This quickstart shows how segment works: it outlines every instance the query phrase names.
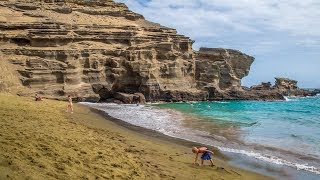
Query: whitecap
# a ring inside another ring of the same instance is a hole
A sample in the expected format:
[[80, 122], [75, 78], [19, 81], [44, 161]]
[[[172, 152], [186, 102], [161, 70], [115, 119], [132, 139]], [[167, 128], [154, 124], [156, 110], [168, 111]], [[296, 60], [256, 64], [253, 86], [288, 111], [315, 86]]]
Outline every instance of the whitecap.
[[320, 174], [320, 168], [312, 166], [310, 166], [307, 164], [301, 164], [288, 161], [272, 155], [257, 153], [257, 152], [242, 150], [234, 149], [222, 147], [217, 147], [222, 151], [234, 153], [241, 154], [261, 160], [267, 162], [279, 165], [284, 165], [295, 168], [295, 169], [299, 170], [303, 170], [318, 174]]

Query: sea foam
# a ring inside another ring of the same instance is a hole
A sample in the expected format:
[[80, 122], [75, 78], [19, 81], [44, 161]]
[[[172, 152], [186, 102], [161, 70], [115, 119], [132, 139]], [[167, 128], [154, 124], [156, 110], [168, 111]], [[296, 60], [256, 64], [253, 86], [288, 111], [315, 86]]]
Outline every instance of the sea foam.
[[[126, 104], [118, 105], [120, 104], [100, 103], [80, 103], [100, 110], [101, 110], [107, 113], [113, 117], [134, 125], [153, 130], [157, 131], [161, 133], [169, 136], [183, 139], [194, 142], [203, 143], [214, 146], [221, 150], [226, 152], [240, 154], [257, 159], [262, 161], [279, 165], [285, 165], [294, 168], [298, 170], [303, 170], [315, 173], [320, 175], [320, 168], [312, 166], [307, 164], [291, 162], [287, 160], [271, 155], [248, 150], [244, 150], [221, 146], [221, 144], [217, 146], [217, 143], [212, 143], [211, 139], [203, 138], [210, 135], [208, 133], [189, 128], [183, 126], [182, 121], [183, 123], [184, 118], [183, 114], [176, 111], [170, 109], [166, 109], [155, 107], [148, 105], [130, 105]], [[286, 99], [290, 102], [290, 97]]]
[[313, 173], [320, 174], [320, 168], [314, 167], [315, 166], [310, 166], [307, 164], [302, 164], [291, 162], [275, 156], [266, 154], [262, 154], [257, 152], [243, 150], [227, 148], [223, 147], [219, 147], [219, 149], [223, 151], [228, 152], [245, 155], [257, 159], [267, 162], [279, 165], [284, 165], [295, 168], [295, 169], [300, 170], [305, 170]]

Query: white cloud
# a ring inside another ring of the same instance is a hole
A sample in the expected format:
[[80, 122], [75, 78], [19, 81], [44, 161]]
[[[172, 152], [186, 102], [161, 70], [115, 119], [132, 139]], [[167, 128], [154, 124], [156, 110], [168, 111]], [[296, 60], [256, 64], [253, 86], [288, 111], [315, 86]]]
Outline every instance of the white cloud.
[[[131, 10], [144, 15], [146, 19], [170, 27], [177, 29], [179, 33], [190, 37], [197, 42], [193, 45], [196, 49], [202, 46], [211, 47], [222, 47], [238, 49], [254, 56], [258, 57], [254, 65], [254, 76], [258, 77], [264, 71], [267, 75], [263, 77], [272, 79], [279, 71], [286, 75], [294, 72], [301, 73], [296, 75], [300, 77], [316, 77], [320, 76], [318, 71], [312, 71], [313, 75], [310, 74], [307, 68], [299, 69], [299, 66], [289, 69], [285, 65], [293, 62], [306, 64], [310, 63], [315, 67], [320, 67], [319, 55], [320, 49], [320, 0], [115, 0], [127, 4]], [[273, 72], [265, 72], [267, 68], [273, 69]], [[279, 61], [284, 62], [275, 66]], [[255, 79], [256, 82], [261, 80]]]
[[320, 1], [314, 0], [227, 0], [151, 0], [147, 1], [139, 0], [116, 0], [121, 2], [125, 2], [130, 8], [143, 14], [149, 19], [156, 20], [160, 23], [184, 29], [201, 28], [210, 35], [221, 33], [221, 27], [224, 29], [230, 28], [236, 31], [245, 32], [260, 32], [265, 29], [276, 31], [285, 31], [293, 35], [297, 35], [320, 36]]
[[[306, 47], [315, 48], [319, 48], [320, 50], [320, 39], [305, 39], [303, 40], [297, 41], [297, 42], [296, 44], [301, 46], [301, 45]], [[319, 53], [320, 55], [320, 52], [318, 52]]]

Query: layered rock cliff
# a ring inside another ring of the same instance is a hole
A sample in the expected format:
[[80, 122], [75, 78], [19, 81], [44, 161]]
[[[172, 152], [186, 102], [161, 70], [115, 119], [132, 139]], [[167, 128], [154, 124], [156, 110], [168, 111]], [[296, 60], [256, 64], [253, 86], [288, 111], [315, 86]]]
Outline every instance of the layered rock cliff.
[[253, 58], [238, 51], [223, 49], [210, 49], [204, 48], [197, 52], [192, 49], [193, 42], [190, 38], [177, 34], [176, 30], [159, 25], [145, 20], [143, 16], [130, 11], [124, 4], [106, 0], [89, 1], [85, 0], [46, 0], [40, 1], [18, 0], [1, 0], [0, 5], [0, 45], [1, 61], [6, 61], [12, 63], [19, 74], [16, 78], [20, 80], [21, 84], [29, 89], [28, 93], [20, 91], [21, 95], [37, 92], [46, 97], [57, 98], [71, 95], [79, 100], [96, 101], [119, 97], [119, 93], [142, 93], [148, 101], [206, 100], [215, 98], [215, 93], [223, 93], [232, 90], [241, 91], [240, 80], [248, 74]]
[[[43, 0], [39, 1], [23, 0], [0, 0], [0, 65], [2, 74], [0, 82], [0, 90], [5, 91], [12, 89], [22, 95], [30, 95], [36, 92], [47, 98], [63, 99], [66, 95], [70, 95], [81, 101], [113, 101], [117, 99], [127, 103], [134, 102], [155, 101], [221, 100], [226, 99], [280, 99], [289, 91], [280, 90], [264, 92], [241, 87], [241, 79], [247, 76], [254, 58], [236, 50], [215, 48], [201, 48], [198, 52], [192, 49], [193, 41], [188, 37], [177, 34], [176, 30], [145, 20], [143, 16], [129, 10], [125, 4], [115, 2], [111, 0]], [[10, 78], [4, 78], [3, 73], [10, 74]], [[283, 85], [279, 81], [279, 86]]]
[[243, 92], [241, 85], [241, 79], [249, 74], [250, 67], [254, 60], [254, 58], [236, 50], [216, 48], [202, 48], [196, 53], [195, 60], [196, 73], [195, 78], [196, 79], [198, 88], [207, 92], [208, 92], [208, 99], [211, 100], [234, 99], [239, 99], [239, 96], [233, 96], [233, 93], [230, 94], [230, 92]]

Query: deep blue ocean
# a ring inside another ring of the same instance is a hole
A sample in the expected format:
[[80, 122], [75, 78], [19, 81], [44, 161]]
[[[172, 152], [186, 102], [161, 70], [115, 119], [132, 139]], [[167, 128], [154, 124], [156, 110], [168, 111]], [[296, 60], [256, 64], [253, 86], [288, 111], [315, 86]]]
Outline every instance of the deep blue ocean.
[[[299, 179], [302, 177], [311, 177], [307, 179], [315, 179], [320, 178], [320, 95], [314, 97], [296, 98], [287, 98], [286, 101], [230, 101], [179, 103], [172, 103], [141, 105], [129, 105], [84, 103], [87, 105], [104, 111], [114, 117], [135, 125], [154, 130], [170, 136], [204, 144], [216, 147], [223, 152], [234, 154], [235, 160], [245, 156], [255, 160], [255, 163], [259, 163], [264, 164], [268, 168], [270, 163], [277, 167], [273, 169], [281, 169], [286, 167], [292, 170], [285, 172], [278, 173], [303, 172], [292, 178], [287, 179]], [[304, 172], [312, 174], [311, 176], [305, 176]], [[244, 160], [239, 160], [242, 165]]]

